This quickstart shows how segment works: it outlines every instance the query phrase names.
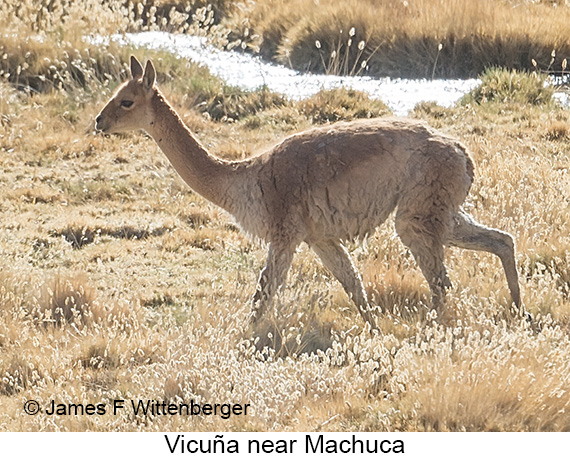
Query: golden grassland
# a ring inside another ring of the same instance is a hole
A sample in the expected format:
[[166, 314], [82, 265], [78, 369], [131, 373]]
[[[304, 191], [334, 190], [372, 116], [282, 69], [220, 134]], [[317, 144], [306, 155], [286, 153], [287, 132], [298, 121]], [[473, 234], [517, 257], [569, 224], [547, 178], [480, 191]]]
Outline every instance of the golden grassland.
[[470, 2], [462, 0], [245, 0], [236, 2], [225, 0], [89, 0], [2, 0], [0, 46], [0, 75], [14, 83], [43, 88], [50, 85], [60, 86], [72, 79], [83, 85], [94, 76], [102, 82], [115, 80], [123, 58], [121, 49], [112, 46], [107, 55], [82, 40], [86, 33], [108, 34], [157, 29], [207, 35], [216, 45], [252, 52], [300, 70], [330, 73], [422, 78], [476, 77], [487, 68], [495, 66], [518, 70], [537, 70], [567, 74], [565, 62], [570, 56], [570, 39], [567, 32], [570, 10], [568, 1], [534, 0], [481, 0]]
[[[534, 69], [533, 58], [537, 67], [561, 70], [561, 62], [570, 56], [570, 40], [567, 33], [570, 11], [565, 2], [539, 1], [485, 0], [472, 1], [456, 0], [304, 0], [266, 0], [249, 2], [229, 15], [225, 22], [232, 30], [233, 43], [246, 44], [266, 57], [302, 70], [340, 74], [368, 73], [373, 75], [422, 78], [439, 77], [474, 77], [490, 66], [501, 66], [513, 69]], [[551, 62], [551, 54], [553, 50], [558, 57]]]
[[[476, 179], [466, 209], [482, 222], [511, 232], [517, 241], [523, 300], [541, 329], [533, 328], [510, 314], [507, 289], [499, 262], [488, 254], [449, 249], [447, 260], [453, 285], [445, 314], [438, 316], [428, 310], [428, 289], [410, 254], [395, 237], [391, 220], [365, 243], [349, 246], [377, 311], [382, 336], [370, 336], [345, 294], [305, 246], [299, 250], [274, 312], [253, 329], [245, 324], [258, 273], [264, 261], [264, 246], [244, 236], [227, 215], [187, 188], [149, 137], [139, 133], [108, 137], [92, 134], [93, 119], [124, 72], [124, 61], [130, 50], [107, 48], [98, 55], [117, 54], [111, 74], [86, 58], [88, 45], [79, 50], [86, 83], [56, 67], [62, 84], [54, 90], [24, 90], [7, 76], [0, 84], [0, 427], [4, 431], [274, 430], [405, 431], [437, 430], [502, 431], [570, 431], [570, 212], [569, 112], [553, 103], [540, 78], [495, 70], [487, 73], [484, 85], [452, 109], [423, 102], [412, 115], [462, 139], [470, 147], [476, 166]], [[197, 67], [161, 54], [137, 51], [138, 58], [154, 57], [162, 87], [187, 124], [211, 151], [224, 158], [244, 158], [311, 124], [359, 116], [386, 115], [386, 108], [355, 92], [322, 93], [306, 102], [289, 102], [266, 92], [245, 93], [225, 86]], [[132, 413], [70, 416], [25, 415], [22, 404], [32, 398], [40, 403], [109, 404], [115, 399], [152, 399], [165, 402], [250, 403], [250, 416], [218, 417], [145, 416]]]

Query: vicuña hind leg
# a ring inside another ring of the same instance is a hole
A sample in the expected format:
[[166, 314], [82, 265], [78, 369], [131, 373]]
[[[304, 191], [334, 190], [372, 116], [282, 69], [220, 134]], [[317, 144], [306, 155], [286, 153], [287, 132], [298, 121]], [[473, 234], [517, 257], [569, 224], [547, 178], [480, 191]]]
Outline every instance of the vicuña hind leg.
[[506, 276], [511, 295], [512, 300], [516, 307], [522, 311], [521, 306], [520, 291], [515, 259], [515, 251], [513, 238], [507, 233], [481, 225], [468, 215], [460, 211], [454, 216], [452, 230], [447, 241], [449, 245], [473, 250], [484, 251], [492, 253], [498, 256], [502, 263]]
[[293, 258], [296, 246], [288, 244], [283, 245], [279, 243], [272, 242], [269, 245], [267, 258], [265, 266], [261, 271], [257, 287], [252, 300], [252, 311], [251, 320], [253, 324], [261, 317], [272, 303], [273, 298], [279, 287], [284, 283]]
[[447, 231], [447, 226], [429, 215], [413, 214], [406, 214], [398, 212], [396, 216], [396, 230], [403, 243], [409, 248], [429, 285], [432, 296], [432, 306], [437, 309], [444, 301], [447, 288], [451, 286], [444, 263], [444, 247], [441, 239]]
[[339, 281], [348, 295], [354, 302], [358, 310], [365, 321], [369, 323], [372, 329], [376, 329], [377, 327], [372, 314], [361, 278], [353, 263], [351, 258], [345, 247], [337, 240], [328, 240], [319, 242], [315, 244], [311, 244], [312, 249], [317, 253], [324, 265]]

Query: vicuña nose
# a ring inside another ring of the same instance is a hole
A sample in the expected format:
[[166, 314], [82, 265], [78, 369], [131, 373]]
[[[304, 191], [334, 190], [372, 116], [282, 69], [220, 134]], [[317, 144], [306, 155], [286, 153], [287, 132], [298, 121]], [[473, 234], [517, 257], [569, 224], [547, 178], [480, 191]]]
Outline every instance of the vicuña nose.
[[103, 119], [101, 115], [100, 114], [96, 117], [95, 122], [95, 130], [98, 131], [102, 131], [102, 125]]

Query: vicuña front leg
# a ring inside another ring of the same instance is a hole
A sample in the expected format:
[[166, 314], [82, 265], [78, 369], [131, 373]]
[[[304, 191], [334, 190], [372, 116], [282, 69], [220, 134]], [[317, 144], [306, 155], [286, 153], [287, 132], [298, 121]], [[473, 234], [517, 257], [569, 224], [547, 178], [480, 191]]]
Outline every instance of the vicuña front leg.
[[252, 299], [252, 307], [251, 322], [256, 323], [272, 303], [273, 298], [280, 286], [284, 283], [293, 258], [296, 246], [286, 245], [282, 245], [273, 242], [269, 244], [267, 260], [265, 266], [262, 270], [259, 279], [257, 287]]
[[354, 302], [358, 310], [365, 321], [369, 323], [372, 329], [377, 329], [361, 278], [353, 263], [351, 258], [345, 247], [338, 240], [329, 240], [310, 245], [320, 258], [324, 265], [337, 279], [342, 285], [345, 291]]

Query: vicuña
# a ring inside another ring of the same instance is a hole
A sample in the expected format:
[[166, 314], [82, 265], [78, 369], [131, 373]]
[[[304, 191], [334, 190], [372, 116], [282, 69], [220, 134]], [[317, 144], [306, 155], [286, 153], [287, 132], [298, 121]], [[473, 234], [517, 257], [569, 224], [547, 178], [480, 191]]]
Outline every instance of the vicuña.
[[252, 318], [254, 322], [266, 311], [279, 287], [284, 283], [297, 246], [304, 241], [314, 250], [328, 270], [338, 279], [366, 322], [376, 329], [375, 321], [361, 278], [343, 242], [370, 234], [395, 210], [395, 227], [400, 238], [412, 253], [430, 287], [434, 308], [442, 303], [450, 283], [444, 263], [444, 245], [490, 252], [498, 256], [504, 268], [513, 303], [521, 310], [520, 296], [513, 238], [507, 233], [481, 225], [460, 209], [473, 182], [473, 162], [461, 143], [418, 122], [400, 119], [369, 119], [323, 126], [290, 136], [263, 154], [241, 161], [224, 161], [210, 154], [199, 142], [170, 105], [156, 84], [156, 71], [150, 60], [144, 69], [136, 57], [130, 57], [132, 79], [122, 84], [96, 118], [96, 129], [106, 133], [143, 129], [154, 139], [182, 178], [195, 192], [232, 214], [244, 230], [268, 243], [267, 259], [253, 297]]

